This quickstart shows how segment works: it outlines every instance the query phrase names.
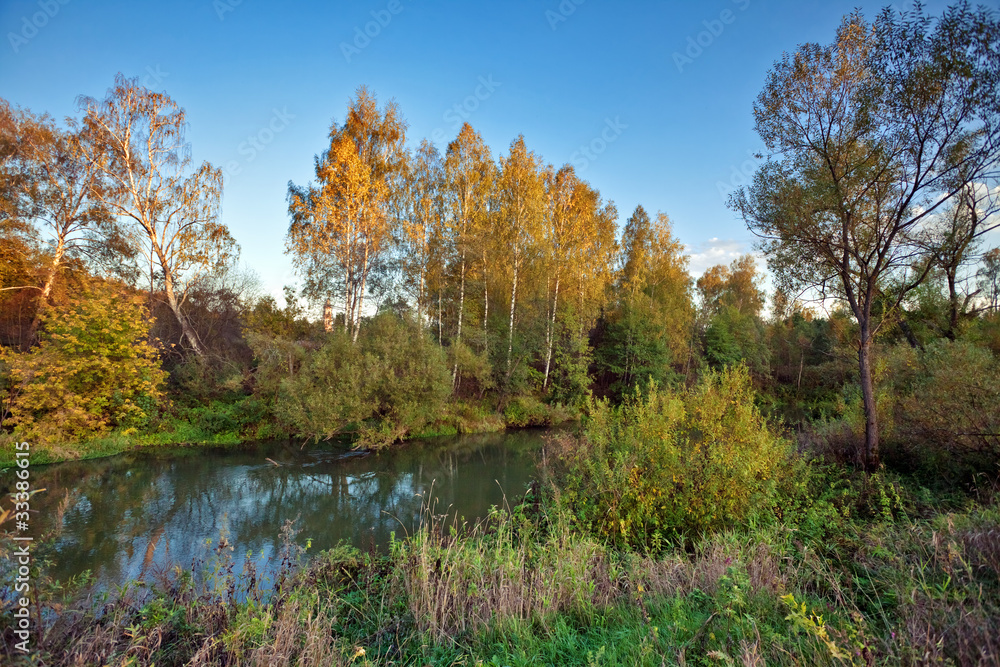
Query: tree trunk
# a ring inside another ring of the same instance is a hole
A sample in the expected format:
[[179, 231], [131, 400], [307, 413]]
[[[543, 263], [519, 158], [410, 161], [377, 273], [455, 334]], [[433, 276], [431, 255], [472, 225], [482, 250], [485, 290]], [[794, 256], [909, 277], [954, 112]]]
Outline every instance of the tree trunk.
[[349, 269], [345, 271], [344, 314], [344, 330], [345, 334], [349, 334], [349, 324], [351, 317], [351, 301], [352, 297], [351, 282], [351, 277]]
[[553, 342], [555, 331], [556, 313], [558, 301], [560, 282], [559, 276], [557, 273], [554, 289], [554, 295], [551, 316], [548, 329], [547, 342], [547, 352], [545, 370], [543, 384], [543, 390], [547, 388], [547, 383], [549, 375], [553, 348]]
[[423, 313], [422, 306], [424, 299], [424, 293], [425, 273], [423, 268], [421, 267], [418, 291], [417, 306], [417, 316], [418, 328], [422, 335], [423, 327]]
[[52, 290], [62, 258], [65, 253], [65, 244], [63, 238], [59, 238], [57, 246], [50, 270], [38, 301], [35, 315], [30, 326], [28, 338], [29, 344], [33, 341], [40, 325], [41, 317], [48, 306], [48, 300]]
[[859, 367], [865, 423], [864, 458], [863, 464], [866, 471], [871, 472], [878, 468], [879, 456], [879, 441], [876, 400], [872, 375], [871, 361], [871, 339], [867, 322], [861, 326], [861, 338], [859, 350]]
[[483, 256], [483, 278], [484, 300], [484, 314], [483, 318], [484, 340], [483, 345], [488, 359], [488, 285], [486, 253], [484, 249]]
[[899, 325], [910, 346], [915, 349], [923, 349], [922, 345], [919, 342], [905, 317], [901, 315], [899, 321]]
[[[455, 344], [461, 341], [463, 319], [464, 305], [465, 281], [466, 266], [465, 253], [463, 249], [461, 261], [460, 282], [460, 295], [457, 320], [457, 330]], [[457, 388], [457, 363], [457, 356], [453, 369], [453, 388]]]
[[196, 334], [182, 311], [174, 291], [172, 274], [165, 270], [164, 283], [168, 304], [179, 324], [183, 335], [187, 340], [191, 347], [198, 357], [204, 358], [205, 354], [199, 341]]
[[364, 295], [366, 287], [366, 280], [369, 267], [369, 249], [366, 244], [364, 259], [362, 266], [361, 282], [359, 292], [357, 296], [357, 312], [356, 312], [352, 341], [356, 344], [360, 328], [360, 322], [362, 314]]
[[797, 389], [796, 396], [798, 397], [799, 393], [801, 389], [801, 383], [804, 367], [804, 347], [800, 346], [800, 361], [797, 382]]
[[515, 309], [518, 280], [518, 262], [515, 258], [514, 265], [510, 309], [508, 345], [508, 351], [506, 364], [508, 373], [509, 374], [512, 358], [512, 346], [514, 326]]

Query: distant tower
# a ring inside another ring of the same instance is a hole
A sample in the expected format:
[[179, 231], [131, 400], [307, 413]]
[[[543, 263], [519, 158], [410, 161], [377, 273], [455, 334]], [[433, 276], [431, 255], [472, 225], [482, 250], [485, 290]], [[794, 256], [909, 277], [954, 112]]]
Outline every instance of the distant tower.
[[323, 317], [324, 330], [327, 332], [331, 332], [333, 328], [333, 310], [329, 297], [326, 301], [324, 306]]

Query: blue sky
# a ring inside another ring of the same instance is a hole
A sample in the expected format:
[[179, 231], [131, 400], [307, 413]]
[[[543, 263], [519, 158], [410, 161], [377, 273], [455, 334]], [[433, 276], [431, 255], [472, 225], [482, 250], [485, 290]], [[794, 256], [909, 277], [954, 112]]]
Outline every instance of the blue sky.
[[[58, 117], [76, 114], [79, 94], [102, 98], [119, 71], [169, 95], [187, 110], [194, 156], [226, 169], [223, 218], [242, 247], [244, 263], [258, 272], [269, 293], [296, 281], [284, 249], [287, 183], [310, 181], [314, 155], [323, 149], [332, 119], [341, 119], [358, 85], [366, 84], [382, 100], [395, 99], [409, 124], [408, 144], [433, 137], [442, 152], [466, 119], [482, 134], [496, 157], [522, 132], [529, 147], [550, 164], [574, 163], [580, 175], [616, 203], [622, 224], [637, 204], [670, 215], [676, 235], [690, 248], [692, 274], [751, 250], [753, 239], [739, 219], [725, 205], [725, 192], [754, 170], [753, 153], [764, 148], [753, 130], [752, 105], [774, 61], [803, 42], [830, 42], [842, 17], [857, 6], [871, 19], [888, 2], [727, 0], [688, 2], [561, 0], [465, 2], [417, 0], [367, 0], [356, 2], [266, 2], [262, 0], [182, 0], [173, 2], [77, 0], [0, 0], [0, 95], [15, 104]], [[939, 14], [946, 2], [927, 2], [929, 13]]]

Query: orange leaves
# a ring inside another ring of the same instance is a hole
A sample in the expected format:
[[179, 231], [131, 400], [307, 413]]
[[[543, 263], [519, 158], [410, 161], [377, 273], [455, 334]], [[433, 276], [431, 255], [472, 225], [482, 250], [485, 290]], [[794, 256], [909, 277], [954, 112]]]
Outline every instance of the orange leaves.
[[374, 99], [363, 86], [351, 104], [346, 123], [331, 128], [329, 149], [315, 162], [316, 183], [303, 187], [289, 185], [289, 212], [292, 218], [286, 242], [294, 263], [306, 279], [306, 293], [313, 298], [325, 298], [336, 291], [342, 294], [346, 325], [357, 335], [368, 276], [372, 267], [385, 251], [391, 239], [391, 222], [389, 216], [389, 180], [401, 166], [405, 126], [394, 103], [389, 103], [380, 111]]

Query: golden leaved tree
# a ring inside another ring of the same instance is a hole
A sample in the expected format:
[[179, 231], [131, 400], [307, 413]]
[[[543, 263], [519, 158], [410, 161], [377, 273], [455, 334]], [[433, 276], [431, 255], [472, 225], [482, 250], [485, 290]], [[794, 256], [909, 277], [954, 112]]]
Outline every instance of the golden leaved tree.
[[[477, 255], [481, 257], [481, 268], [483, 275], [484, 303], [484, 334], [488, 312], [487, 256], [490, 238], [489, 219], [489, 201], [495, 175], [495, 169], [489, 149], [481, 137], [469, 124], [465, 123], [454, 141], [449, 144], [444, 165], [445, 172], [448, 231], [448, 239], [450, 250], [458, 269], [459, 285], [455, 342], [461, 343], [465, 308], [466, 284], [471, 258]], [[457, 362], [452, 375], [457, 377]]]
[[546, 343], [543, 388], [548, 386], [556, 328], [562, 290], [567, 281], [576, 283], [576, 315], [582, 336], [585, 316], [585, 296], [597, 297], [599, 303], [603, 303], [607, 283], [614, 274], [613, 265], [616, 249], [614, 225], [617, 214], [612, 204], [603, 204], [599, 193], [577, 177], [572, 166], [567, 165], [554, 173], [550, 171], [545, 176], [548, 204], [543, 233], [546, 263]]
[[418, 325], [423, 329], [429, 302], [429, 284], [440, 285], [441, 275], [441, 246], [444, 229], [443, 198], [444, 176], [441, 158], [435, 146], [424, 139], [414, 155], [408, 157], [393, 193], [397, 208], [398, 225], [396, 241], [400, 252], [399, 262], [403, 280], [403, 286], [408, 289], [415, 306]]
[[528, 264], [537, 254], [540, 244], [544, 211], [544, 183], [539, 160], [535, 154], [527, 149], [522, 135], [511, 143], [509, 155], [501, 157], [496, 186], [498, 205], [496, 220], [496, 237], [506, 251], [506, 267], [510, 280], [510, 298], [507, 357], [506, 367], [509, 374], [511, 368], [516, 309], [520, 279]]
[[716, 313], [720, 307], [730, 306], [743, 314], [759, 316], [764, 306], [764, 292], [759, 287], [762, 277], [757, 271], [753, 255], [745, 254], [735, 259], [728, 267], [720, 264], [709, 268], [698, 280], [696, 284], [703, 308], [707, 313]]
[[316, 183], [301, 187], [290, 183], [288, 195], [291, 220], [286, 241], [293, 262], [306, 279], [305, 294], [317, 300], [331, 293], [340, 293], [344, 306], [344, 326], [357, 341], [366, 293], [372, 273], [389, 249], [392, 235], [390, 180], [404, 165], [405, 123], [393, 101], [380, 110], [375, 97], [363, 86], [350, 103], [346, 121], [341, 125], [334, 123], [330, 133], [330, 146], [315, 162]]

